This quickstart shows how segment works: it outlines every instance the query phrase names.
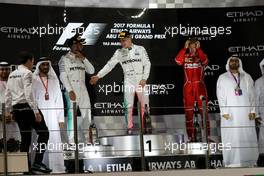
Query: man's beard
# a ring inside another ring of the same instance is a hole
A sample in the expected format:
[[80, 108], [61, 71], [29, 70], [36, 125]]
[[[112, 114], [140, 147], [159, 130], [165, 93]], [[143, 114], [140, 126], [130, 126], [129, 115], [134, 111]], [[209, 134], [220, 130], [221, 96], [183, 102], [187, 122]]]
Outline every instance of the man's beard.
[[0, 76], [0, 80], [4, 80], [2, 81], [8, 80], [8, 76]]
[[9, 74], [4, 74], [0, 75], [0, 80], [8, 80], [8, 78]]
[[235, 65], [229, 65], [229, 68], [232, 70], [238, 70], [239, 66]]
[[40, 73], [47, 75], [49, 71], [48, 69], [46, 70], [40, 70]]

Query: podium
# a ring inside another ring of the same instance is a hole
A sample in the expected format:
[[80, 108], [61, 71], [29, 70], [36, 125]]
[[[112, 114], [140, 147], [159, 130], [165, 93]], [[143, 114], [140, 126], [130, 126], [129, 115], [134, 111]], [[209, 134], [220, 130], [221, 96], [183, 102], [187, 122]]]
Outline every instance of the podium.
[[[20, 173], [27, 172], [28, 170], [28, 164], [27, 153], [25, 152], [15, 152], [13, 153], [7, 153], [7, 159], [8, 169], [8, 173]], [[4, 171], [4, 154], [2, 153], [0, 153], [0, 173], [3, 173]]]
[[[83, 148], [79, 148], [79, 155], [80, 163], [83, 164], [82, 171], [103, 172], [118, 172], [141, 171], [141, 159], [140, 139], [139, 135], [118, 135], [116, 136], [105, 136], [99, 137], [100, 145], [88, 145]], [[146, 170], [153, 170], [182, 169], [187, 168], [185, 169], [205, 168], [205, 156], [206, 152], [203, 148], [204, 143], [189, 143], [184, 141], [184, 135], [176, 133], [175, 134], [161, 133], [155, 134], [145, 134], [143, 135]], [[222, 167], [222, 155], [218, 151], [214, 152], [210, 151], [210, 159], [211, 167]], [[69, 165], [74, 166], [74, 151], [65, 151], [64, 155], [66, 166]]]

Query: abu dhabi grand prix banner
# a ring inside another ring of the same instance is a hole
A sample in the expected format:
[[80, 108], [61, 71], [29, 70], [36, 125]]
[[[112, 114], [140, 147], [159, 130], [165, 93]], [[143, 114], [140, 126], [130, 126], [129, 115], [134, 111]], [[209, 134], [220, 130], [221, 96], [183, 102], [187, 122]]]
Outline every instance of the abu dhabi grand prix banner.
[[[209, 99], [209, 112], [218, 112], [216, 96], [216, 82], [219, 75], [224, 72], [227, 58], [234, 54], [238, 55], [242, 60], [245, 69], [255, 80], [262, 75], [258, 65], [264, 57], [264, 7], [226, 8], [172, 9], [120, 9], [98, 8], [73, 8], [38, 6], [0, 4], [0, 21], [1, 60], [7, 61], [13, 64], [17, 64], [17, 53], [22, 50], [32, 51], [36, 58], [49, 55], [53, 60], [53, 66], [58, 71], [57, 64], [61, 56], [69, 50], [66, 45], [66, 40], [70, 38], [78, 31], [86, 41], [85, 53], [95, 67], [97, 72], [102, 68], [120, 46], [118, 38], [118, 33], [123, 30], [129, 30], [132, 35], [134, 43], [145, 47], [149, 55], [152, 66], [148, 83], [151, 107], [163, 107], [150, 109], [152, 115], [184, 113], [182, 108], [165, 108], [169, 107], [183, 107], [182, 89], [184, 80], [183, 68], [176, 65], [174, 59], [177, 54], [184, 46], [185, 41], [191, 37], [197, 37], [201, 43], [201, 47], [210, 60], [205, 69], [205, 78]], [[94, 109], [94, 115], [104, 116], [109, 115], [123, 115], [123, 97], [123, 73], [121, 68], [118, 64], [112, 72], [99, 81], [95, 87], [87, 84]]]

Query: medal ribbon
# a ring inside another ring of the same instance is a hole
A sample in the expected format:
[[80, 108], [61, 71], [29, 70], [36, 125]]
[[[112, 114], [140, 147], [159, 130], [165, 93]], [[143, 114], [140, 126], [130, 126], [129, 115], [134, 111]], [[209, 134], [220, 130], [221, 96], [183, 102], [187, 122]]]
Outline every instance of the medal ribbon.
[[45, 93], [48, 94], [48, 76], [47, 79], [47, 85], [45, 85], [44, 81], [40, 75], [39, 77], [45, 89]]
[[237, 84], [237, 87], [240, 88], [240, 73], [238, 73], [238, 80], [232, 72], [230, 72], [232, 76]]

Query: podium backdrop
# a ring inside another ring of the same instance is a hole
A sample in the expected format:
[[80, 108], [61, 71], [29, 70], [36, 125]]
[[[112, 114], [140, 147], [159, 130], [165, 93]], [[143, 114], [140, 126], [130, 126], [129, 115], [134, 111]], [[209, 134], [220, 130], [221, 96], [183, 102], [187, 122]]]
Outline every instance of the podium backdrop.
[[[183, 113], [183, 109], [166, 109], [165, 107], [183, 106], [182, 91], [184, 77], [182, 67], [176, 65], [174, 58], [183, 46], [185, 41], [190, 37], [197, 37], [201, 42], [201, 47], [208, 56], [210, 61], [205, 71], [205, 80], [207, 87], [209, 99], [209, 111], [213, 113], [218, 112], [216, 96], [216, 82], [219, 75], [224, 72], [227, 58], [236, 53], [243, 61], [244, 68], [255, 80], [261, 75], [259, 64], [264, 57], [264, 6], [240, 8], [160, 9], [148, 9], [144, 11], [140, 9], [85, 8], [71, 8], [40, 6], [35, 6], [0, 4], [0, 31], [1, 51], [0, 60], [7, 61], [13, 64], [17, 64], [17, 53], [22, 50], [29, 50], [38, 58], [44, 56], [49, 56], [53, 58], [54, 69], [58, 70], [57, 65], [59, 58], [69, 50], [65, 44], [66, 39], [72, 37], [77, 30], [86, 40], [85, 53], [95, 67], [97, 73], [111, 57], [116, 49], [120, 47], [118, 42], [117, 35], [121, 30], [128, 29], [133, 35], [134, 43], [145, 46], [152, 64], [149, 80], [150, 102], [150, 107], [163, 107], [162, 109], [155, 108], [150, 111], [154, 115]], [[113, 115], [122, 115], [123, 111], [105, 111], [104, 108], [122, 108], [123, 93], [119, 90], [122, 85], [123, 75], [121, 67], [117, 66], [111, 73], [98, 82], [96, 86], [87, 85], [95, 108], [94, 115], [100, 116]]]

